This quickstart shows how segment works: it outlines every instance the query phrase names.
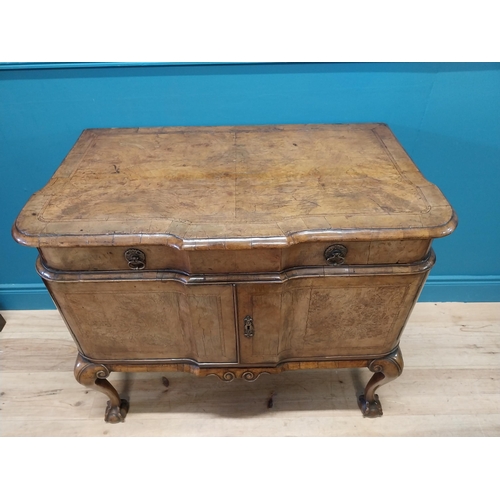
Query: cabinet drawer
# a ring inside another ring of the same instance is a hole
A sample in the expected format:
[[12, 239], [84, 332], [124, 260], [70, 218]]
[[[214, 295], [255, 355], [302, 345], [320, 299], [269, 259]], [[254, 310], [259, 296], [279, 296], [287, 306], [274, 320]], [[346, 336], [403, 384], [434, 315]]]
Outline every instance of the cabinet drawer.
[[179, 250], [175, 248], [166, 246], [144, 246], [138, 245], [134, 247], [97, 247], [63, 248], [44, 248], [40, 253], [43, 261], [50, 268], [63, 271], [132, 271], [126, 253], [130, 250], [138, 250], [144, 254], [144, 270], [175, 270], [183, 272], [200, 274], [266, 272], [280, 271], [281, 265], [281, 249], [235, 250], [205, 250], [199, 251]]
[[42, 259], [49, 268], [65, 271], [121, 271], [125, 270], [132, 271], [126, 254], [127, 250], [138, 250], [144, 254], [145, 270], [176, 269], [189, 272], [189, 261], [185, 253], [168, 246], [154, 246], [138, 245], [133, 247], [126, 246], [80, 247], [48, 247], [39, 250]]
[[333, 241], [301, 243], [282, 249], [282, 269], [306, 266], [326, 266], [331, 265], [326, 261], [325, 253], [329, 248], [341, 245], [344, 249], [345, 255], [343, 264], [348, 266], [355, 265], [398, 264], [407, 264], [423, 260], [429, 252], [431, 240], [404, 240], [359, 242], [355, 241], [339, 242]]
[[[277, 272], [296, 267], [325, 266], [330, 265], [325, 256], [325, 251], [339, 242], [331, 241], [301, 243], [286, 247], [270, 249], [265, 248], [234, 250], [179, 250], [173, 247], [156, 245], [151, 246], [121, 247], [76, 247], [72, 248], [56, 247], [49, 247], [40, 250], [41, 257], [49, 268], [65, 271], [133, 271], [134, 263], [129, 260], [127, 252], [137, 250], [141, 253], [145, 270], [176, 270], [188, 273], [205, 274], [228, 273]], [[393, 240], [395, 241], [341, 242], [346, 251], [343, 265], [407, 264], [425, 259], [430, 247], [430, 240]]]

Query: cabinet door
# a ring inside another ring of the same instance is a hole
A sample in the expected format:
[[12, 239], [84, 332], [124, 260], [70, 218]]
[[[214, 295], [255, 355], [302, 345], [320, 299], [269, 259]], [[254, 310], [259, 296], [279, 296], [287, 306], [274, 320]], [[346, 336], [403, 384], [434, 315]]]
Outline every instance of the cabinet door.
[[[423, 282], [425, 274], [399, 276], [347, 277], [326, 277], [293, 279], [280, 284], [242, 284], [237, 286], [238, 313], [241, 359], [241, 363], [277, 363], [287, 360], [326, 359], [334, 357], [359, 357], [387, 353], [395, 346]], [[254, 331], [251, 337], [244, 336], [244, 323], [247, 316], [251, 317]]]
[[74, 335], [84, 355], [95, 360], [130, 360], [189, 359], [199, 362], [237, 362], [233, 294], [233, 287], [229, 285], [203, 285], [187, 286], [176, 282], [142, 281], [123, 281], [119, 282], [46, 282], [61, 312]]

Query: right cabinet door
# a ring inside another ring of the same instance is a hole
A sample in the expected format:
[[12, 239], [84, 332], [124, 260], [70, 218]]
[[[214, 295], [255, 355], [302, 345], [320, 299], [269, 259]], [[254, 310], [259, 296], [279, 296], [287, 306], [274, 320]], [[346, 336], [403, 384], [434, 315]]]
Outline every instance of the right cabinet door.
[[[240, 341], [240, 362], [252, 364], [278, 363], [288, 360], [317, 360], [341, 357], [360, 357], [387, 353], [397, 345], [398, 339], [427, 274], [353, 277], [323, 277], [291, 279], [280, 284], [237, 284], [238, 317]], [[245, 318], [250, 317], [253, 328], [251, 335], [245, 336]]]

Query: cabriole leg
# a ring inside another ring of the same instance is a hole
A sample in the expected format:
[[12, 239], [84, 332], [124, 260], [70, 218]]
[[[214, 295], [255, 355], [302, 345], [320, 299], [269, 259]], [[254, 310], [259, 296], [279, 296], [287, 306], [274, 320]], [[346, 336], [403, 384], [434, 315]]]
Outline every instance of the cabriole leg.
[[106, 378], [110, 375], [110, 371], [105, 365], [92, 363], [84, 358], [79, 354], [77, 357], [74, 372], [76, 380], [81, 384], [87, 387], [101, 392], [108, 396], [110, 399], [107, 403], [105, 414], [105, 421], [111, 423], [123, 422], [128, 411], [128, 401], [124, 399], [120, 399], [118, 392], [116, 390]]
[[364, 416], [370, 418], [379, 417], [383, 415], [381, 404], [378, 395], [374, 393], [380, 386], [384, 385], [400, 376], [404, 367], [403, 357], [399, 347], [386, 357], [372, 361], [368, 367], [374, 374], [371, 378], [366, 386], [364, 395], [360, 396], [358, 400], [358, 404]]

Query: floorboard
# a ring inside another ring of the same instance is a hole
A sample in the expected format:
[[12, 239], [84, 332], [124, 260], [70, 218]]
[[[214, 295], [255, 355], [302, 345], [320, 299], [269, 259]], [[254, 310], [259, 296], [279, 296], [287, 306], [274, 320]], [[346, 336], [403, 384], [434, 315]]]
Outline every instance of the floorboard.
[[[401, 345], [405, 361], [403, 376], [378, 390], [385, 414], [381, 419], [364, 419], [357, 408], [356, 395], [361, 392], [370, 375], [367, 369], [288, 372], [277, 375], [264, 375], [252, 383], [241, 380], [225, 383], [214, 377], [198, 378], [190, 374], [178, 373], [165, 374], [171, 382], [167, 390], [162, 383], [160, 373], [111, 374], [110, 379], [122, 395], [130, 399], [130, 411], [124, 424], [106, 424], [103, 419], [106, 396], [89, 390], [75, 382], [72, 371], [77, 351], [71, 337], [57, 311], [1, 311], [7, 323], [0, 335], [0, 436], [420, 436], [500, 436], [500, 305], [496, 303], [418, 303], [403, 335]], [[274, 405], [269, 409], [267, 403], [272, 395]]]

